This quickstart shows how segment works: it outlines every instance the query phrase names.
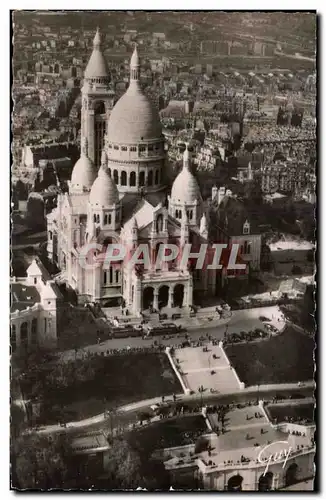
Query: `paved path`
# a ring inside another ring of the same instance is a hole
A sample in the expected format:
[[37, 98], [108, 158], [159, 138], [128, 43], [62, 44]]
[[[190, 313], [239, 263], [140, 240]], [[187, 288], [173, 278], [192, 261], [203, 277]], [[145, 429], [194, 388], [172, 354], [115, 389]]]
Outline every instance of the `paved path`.
[[[262, 328], [263, 324], [259, 319], [260, 315], [271, 319], [271, 324], [282, 330], [285, 324], [284, 320], [278, 321], [282, 314], [277, 306], [257, 308], [243, 310], [233, 311], [231, 317], [226, 320], [219, 320], [203, 323], [202, 326], [197, 326], [190, 330], [188, 324], [186, 327], [189, 329], [187, 334], [191, 341], [197, 341], [201, 337], [210, 336], [215, 340], [223, 340], [226, 329], [230, 333], [238, 333], [242, 331], [248, 331], [257, 328]], [[154, 338], [142, 339], [142, 337], [132, 337], [120, 339], [111, 339], [104, 342], [76, 349], [67, 350], [59, 353], [60, 359], [64, 361], [81, 357], [87, 352], [96, 353], [105, 352], [111, 349], [122, 349], [128, 346], [132, 348], [139, 347], [150, 347], [155, 341], [164, 346], [177, 346], [185, 340], [185, 334], [177, 334], [164, 339], [160, 336]]]
[[[214, 401], [221, 402], [225, 404], [241, 400], [256, 398], [259, 389], [259, 398], [272, 397], [275, 393], [279, 394], [293, 391], [298, 392], [307, 392], [315, 387], [314, 382], [307, 382], [304, 386], [299, 388], [297, 384], [285, 384], [265, 385], [246, 388], [237, 392], [218, 394], [205, 393], [201, 394], [197, 393], [190, 395], [181, 394], [177, 395], [177, 402], [196, 402], [213, 404]], [[57, 432], [62, 432], [66, 429], [80, 429], [85, 428], [93, 424], [104, 422], [108, 419], [105, 413], [100, 414], [80, 421], [68, 422], [64, 428], [59, 425], [50, 425], [35, 429], [33, 430], [39, 433], [49, 434]], [[116, 409], [114, 413], [126, 413], [135, 411], [145, 409], [153, 405], [162, 403], [162, 397], [149, 399], [140, 401], [122, 406]], [[173, 396], [165, 396], [165, 402], [173, 403]]]

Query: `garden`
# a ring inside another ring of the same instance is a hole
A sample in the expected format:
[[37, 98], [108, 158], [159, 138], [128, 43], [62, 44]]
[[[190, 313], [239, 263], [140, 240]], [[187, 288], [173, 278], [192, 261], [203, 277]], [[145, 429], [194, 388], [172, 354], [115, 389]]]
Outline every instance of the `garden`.
[[225, 346], [225, 351], [232, 365], [235, 369], [241, 381], [248, 386], [266, 384], [291, 383], [312, 380], [314, 372], [314, 366], [313, 353], [315, 345], [313, 339], [299, 332], [290, 326], [286, 326], [283, 332], [279, 335], [271, 337], [263, 342], [251, 343], [242, 343]]
[[55, 363], [40, 363], [31, 365], [21, 375], [19, 379], [21, 390], [25, 400], [29, 400], [32, 411], [29, 412], [34, 425], [62, 423], [73, 420], [80, 420], [123, 405], [141, 400], [180, 392], [181, 388], [165, 353], [144, 351], [127, 354], [118, 354], [107, 356], [96, 354], [88, 354], [85, 358], [73, 360], [63, 364]]
[[130, 433], [129, 441], [137, 448], [145, 446], [151, 449], [147, 451], [152, 451], [167, 448], [187, 445], [195, 443], [200, 436], [204, 433], [209, 433], [204, 418], [200, 415], [186, 415], [156, 422], [147, 426], [142, 429]]

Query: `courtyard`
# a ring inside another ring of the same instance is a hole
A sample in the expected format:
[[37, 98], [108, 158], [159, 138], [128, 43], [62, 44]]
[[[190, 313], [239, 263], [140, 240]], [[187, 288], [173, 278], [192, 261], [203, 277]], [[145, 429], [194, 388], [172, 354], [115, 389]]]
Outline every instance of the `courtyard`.
[[308, 381], [313, 379], [314, 369], [314, 361], [313, 357], [314, 345], [314, 340], [310, 337], [299, 332], [292, 327], [287, 325], [282, 333], [278, 335], [262, 341], [231, 345], [225, 346], [225, 351], [230, 361], [234, 367], [240, 379], [247, 386], [266, 384], [291, 383], [302, 381]]
[[192, 391], [197, 392], [200, 387], [204, 387], [204, 392], [212, 390], [219, 393], [228, 392], [234, 392], [240, 389], [239, 384], [233, 370], [231, 370], [228, 362], [221, 348], [210, 343], [205, 348], [201, 347], [189, 347], [175, 350], [174, 357], [176, 364], [187, 387]]
[[120, 354], [108, 356], [90, 355], [83, 359], [76, 359], [64, 364], [57, 364], [31, 367], [20, 381], [22, 392], [25, 400], [30, 400], [34, 408], [38, 408], [37, 412], [33, 411], [33, 424], [53, 424], [75, 420], [81, 420], [108, 410], [113, 410], [122, 405], [145, 399], [181, 392], [180, 384], [171, 367], [166, 354], [146, 351], [127, 354]]

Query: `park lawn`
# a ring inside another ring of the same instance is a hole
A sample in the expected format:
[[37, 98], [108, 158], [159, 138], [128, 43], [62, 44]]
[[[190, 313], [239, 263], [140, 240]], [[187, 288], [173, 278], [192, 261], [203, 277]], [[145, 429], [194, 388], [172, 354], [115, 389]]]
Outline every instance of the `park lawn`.
[[[49, 424], [87, 418], [107, 410], [112, 410], [122, 405], [156, 397], [181, 392], [181, 386], [171, 367], [168, 359], [165, 353], [142, 352], [125, 355], [97, 356], [91, 360], [84, 360], [85, 365], [93, 362], [94, 372], [92, 379], [82, 380], [70, 378], [68, 387], [56, 385], [54, 381], [51, 387], [48, 379], [41, 400], [41, 410], [38, 424]], [[25, 384], [22, 388], [25, 398], [27, 398], [31, 388]]]
[[276, 419], [277, 423], [285, 422], [285, 417], [288, 417], [289, 419], [293, 418], [295, 423], [305, 419], [308, 423], [312, 423], [314, 420], [314, 413], [315, 405], [312, 403], [301, 403], [303, 404], [281, 405], [267, 405], [266, 409], [270, 416], [272, 420]]
[[131, 444], [137, 449], [146, 447], [146, 451], [154, 452], [153, 451], [170, 447], [174, 447], [192, 444], [203, 434], [208, 432], [208, 430], [204, 419], [202, 415], [186, 415], [162, 420], [147, 426], [142, 429], [131, 432], [128, 439]]
[[315, 344], [313, 339], [299, 332], [290, 326], [286, 326], [284, 332], [269, 339], [259, 342], [241, 344], [229, 345], [225, 347], [225, 351], [231, 363], [235, 369], [241, 381], [248, 386], [266, 384], [291, 383], [312, 380], [314, 372], [314, 366], [313, 353]]

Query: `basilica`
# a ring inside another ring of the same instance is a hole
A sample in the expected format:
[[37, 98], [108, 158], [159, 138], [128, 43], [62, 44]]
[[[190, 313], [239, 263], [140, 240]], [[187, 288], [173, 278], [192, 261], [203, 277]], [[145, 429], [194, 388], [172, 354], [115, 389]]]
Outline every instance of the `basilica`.
[[[215, 294], [218, 278], [216, 271], [198, 270], [181, 267], [178, 262], [163, 262], [158, 269], [155, 264], [160, 245], [168, 243], [177, 244], [181, 249], [186, 243], [197, 244], [208, 240], [208, 228], [207, 215], [198, 183], [191, 169], [191, 155], [186, 146], [183, 158], [183, 167], [174, 181], [169, 195], [167, 184], [167, 165], [162, 130], [158, 112], [142, 90], [140, 83], [140, 62], [136, 46], [130, 61], [130, 80], [127, 92], [113, 105], [113, 94], [109, 86], [110, 80], [105, 59], [101, 50], [100, 32], [96, 32], [93, 44], [93, 51], [85, 71], [82, 93], [81, 128], [81, 155], [73, 169], [68, 193], [59, 195], [57, 206], [47, 217], [48, 242], [47, 249], [49, 257], [60, 269], [67, 285], [75, 290], [81, 304], [90, 301], [107, 305], [116, 301], [124, 304], [132, 314], [138, 315], [149, 308], [158, 310], [164, 307], [192, 307], [195, 293]], [[95, 242], [104, 248], [113, 242], [134, 246], [146, 243], [149, 247], [153, 265], [148, 268], [129, 268], [122, 263], [108, 268], [102, 265], [103, 257], [100, 251], [96, 256], [96, 265], [86, 269], [80, 264], [80, 249], [86, 244]]]

